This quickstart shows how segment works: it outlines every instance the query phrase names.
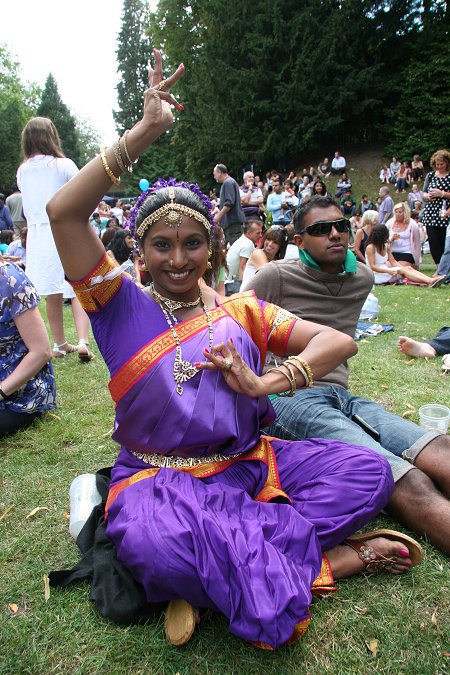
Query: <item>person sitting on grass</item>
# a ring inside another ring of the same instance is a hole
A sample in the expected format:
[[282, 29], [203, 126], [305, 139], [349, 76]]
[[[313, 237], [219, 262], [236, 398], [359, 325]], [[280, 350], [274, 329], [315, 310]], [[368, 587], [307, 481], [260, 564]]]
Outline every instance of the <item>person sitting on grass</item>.
[[45, 326], [37, 307], [39, 298], [35, 289], [23, 271], [14, 264], [5, 262], [0, 256], [0, 438], [30, 425], [46, 411], [56, 409], [56, 395], [55, 382], [51, 362], [52, 355], [49, 340]]
[[[339, 367], [316, 382], [312, 388], [299, 390], [292, 398], [275, 397], [272, 401], [277, 416], [275, 422], [266, 430], [269, 434], [291, 440], [310, 438], [332, 438], [367, 446], [388, 459], [397, 485], [386, 509], [394, 518], [404, 523], [415, 532], [425, 535], [430, 542], [450, 555], [450, 436], [426, 430], [410, 421], [393, 414], [375, 402], [355, 395], [348, 391], [349, 365], [343, 362]], [[331, 326], [353, 337], [355, 332], [362, 307], [373, 285], [373, 274], [368, 266], [356, 262], [353, 254], [348, 251], [349, 230], [334, 199], [316, 197], [298, 209], [294, 218], [295, 238], [299, 251], [299, 259], [271, 262], [254, 276], [250, 285], [258, 297], [278, 305], [302, 318]]]
[[433, 277], [429, 277], [409, 266], [400, 266], [393, 256], [388, 244], [389, 240], [389, 229], [384, 225], [377, 225], [372, 231], [367, 241], [365, 256], [367, 264], [374, 273], [374, 283], [377, 285], [401, 283], [405, 279], [424, 285], [435, 288], [443, 284], [446, 276]]
[[424, 358], [434, 358], [437, 356], [443, 356], [443, 362], [442, 368], [446, 373], [450, 372], [450, 327], [442, 327], [439, 331], [435, 338], [426, 340], [424, 342], [420, 342], [405, 336], [400, 336], [397, 342], [398, 349], [406, 355], [411, 356], [415, 358], [419, 357]]
[[354, 216], [356, 209], [356, 202], [354, 197], [353, 197], [351, 188], [348, 188], [345, 192], [340, 202], [341, 213], [345, 216]]
[[[113, 471], [107, 506], [106, 534], [116, 549], [116, 556], [144, 589], [148, 603], [169, 602], [165, 625], [168, 641], [178, 646], [188, 641], [194, 630], [198, 606], [224, 613], [232, 633], [266, 650], [298, 639], [308, 627], [312, 584], [320, 592], [333, 583], [332, 579], [382, 567], [400, 575], [422, 559], [421, 545], [398, 533], [353, 535], [355, 531], [374, 517], [388, 500], [394, 483], [387, 461], [366, 449], [320, 439], [292, 444], [261, 436], [259, 427], [275, 419], [268, 395], [306, 387], [358, 351], [352, 336], [299, 319], [275, 306], [260, 301], [250, 292], [223, 300], [210, 289], [199, 290], [199, 281], [209, 266], [215, 232], [210, 203], [195, 184], [160, 179], [140, 196], [130, 223], [153, 281], [145, 291], [119, 273], [86, 221], [101, 196], [156, 139], [173, 125], [172, 107], [183, 108], [167, 90], [184, 74], [183, 64], [166, 80], [162, 80], [161, 53], [155, 49], [155, 70], [149, 69], [150, 87], [145, 91], [143, 117], [124, 136], [85, 166], [47, 205], [58, 249], [67, 274], [90, 316], [96, 340], [112, 376], [109, 388], [117, 407], [113, 438], [121, 445]], [[284, 355], [297, 355], [278, 368], [262, 373], [267, 350]]]

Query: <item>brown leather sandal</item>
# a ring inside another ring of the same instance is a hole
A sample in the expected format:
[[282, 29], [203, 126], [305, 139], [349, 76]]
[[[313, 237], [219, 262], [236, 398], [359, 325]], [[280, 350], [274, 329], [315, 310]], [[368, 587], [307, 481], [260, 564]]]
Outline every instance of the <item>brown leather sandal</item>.
[[371, 573], [377, 573], [383, 571], [390, 571], [393, 565], [399, 563], [398, 558], [387, 558], [378, 553], [367, 543], [372, 539], [380, 537], [400, 542], [408, 549], [413, 568], [418, 565], [424, 558], [424, 551], [420, 544], [412, 538], [400, 532], [385, 529], [381, 529], [358, 535], [354, 535], [350, 538], [344, 541], [344, 544], [352, 548], [358, 555], [364, 565], [364, 571]]
[[182, 646], [188, 642], [193, 635], [197, 621], [197, 614], [195, 608], [186, 601], [182, 599], [179, 599], [170, 601], [166, 609], [164, 625], [165, 633], [168, 640], [173, 646]]

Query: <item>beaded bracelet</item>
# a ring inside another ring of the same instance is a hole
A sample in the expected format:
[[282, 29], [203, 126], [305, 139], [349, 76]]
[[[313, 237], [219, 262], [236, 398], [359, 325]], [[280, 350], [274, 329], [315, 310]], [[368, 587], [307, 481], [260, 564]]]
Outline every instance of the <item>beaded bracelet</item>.
[[121, 172], [124, 173], [128, 170], [127, 169], [123, 160], [120, 144], [120, 139], [118, 139], [114, 145], [113, 148], [115, 158]]
[[111, 182], [117, 185], [120, 183], [120, 177], [116, 177], [111, 170], [107, 161], [106, 155], [106, 151], [104, 147], [100, 148], [100, 155], [104, 170]]

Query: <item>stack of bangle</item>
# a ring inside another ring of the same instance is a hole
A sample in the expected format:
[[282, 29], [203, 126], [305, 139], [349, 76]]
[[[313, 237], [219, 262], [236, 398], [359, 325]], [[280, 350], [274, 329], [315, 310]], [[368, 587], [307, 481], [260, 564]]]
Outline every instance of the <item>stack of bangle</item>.
[[[293, 368], [294, 367], [300, 372], [304, 379], [306, 388], [312, 388], [314, 380], [312, 371], [307, 361], [299, 356], [291, 356], [283, 362], [278, 368], [271, 368], [266, 371], [266, 373], [274, 371], [278, 372], [285, 376], [289, 380], [290, 389], [278, 395], [283, 396], [292, 397], [295, 393], [297, 386], [295, 375]], [[286, 372], [280, 368], [285, 368], [287, 372]]]
[[122, 157], [122, 153], [120, 143], [120, 139], [118, 139], [114, 145], [113, 148], [115, 158], [121, 172], [124, 173], [128, 170], [127, 169], [124, 162]]
[[310, 388], [313, 386], [314, 379], [312, 371], [307, 361], [299, 356], [290, 356], [284, 363], [284, 365], [289, 364], [293, 365], [303, 376], [305, 380], [305, 387]]
[[[121, 173], [127, 172], [132, 173], [133, 171], [133, 165], [138, 161], [137, 159], [133, 162], [129, 154], [127, 143], [127, 135], [130, 130], [126, 130], [123, 136], [116, 141], [113, 147], [114, 156]], [[100, 155], [104, 170], [110, 180], [115, 184], [120, 184], [120, 177], [115, 176], [108, 163], [106, 155], [106, 148], [100, 148]]]
[[[265, 372], [268, 373], [274, 371], [283, 375], [287, 378], [291, 389], [285, 391], [278, 394], [279, 396], [283, 396], [292, 397], [295, 393], [296, 389], [296, 385], [295, 376], [291, 367], [285, 363], [281, 364], [279, 368], [270, 368]], [[284, 366], [288, 372], [281, 370]]]

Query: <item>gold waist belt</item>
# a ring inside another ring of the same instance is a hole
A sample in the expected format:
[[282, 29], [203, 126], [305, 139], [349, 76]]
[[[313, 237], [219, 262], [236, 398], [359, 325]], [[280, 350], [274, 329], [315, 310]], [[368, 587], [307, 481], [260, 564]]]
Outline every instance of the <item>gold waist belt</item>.
[[150, 465], [162, 468], [177, 468], [192, 467], [197, 465], [204, 464], [227, 461], [239, 457], [240, 453], [233, 455], [227, 455], [217, 454], [209, 456], [186, 457], [172, 456], [168, 456], [155, 453], [142, 453], [130, 450], [132, 451], [129, 452], [139, 459]]

